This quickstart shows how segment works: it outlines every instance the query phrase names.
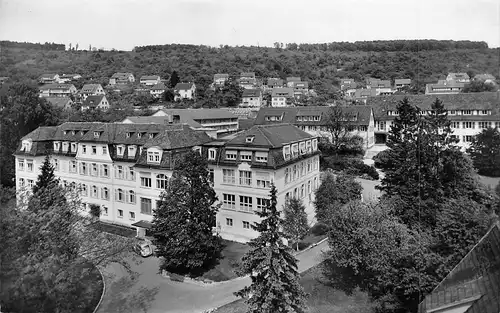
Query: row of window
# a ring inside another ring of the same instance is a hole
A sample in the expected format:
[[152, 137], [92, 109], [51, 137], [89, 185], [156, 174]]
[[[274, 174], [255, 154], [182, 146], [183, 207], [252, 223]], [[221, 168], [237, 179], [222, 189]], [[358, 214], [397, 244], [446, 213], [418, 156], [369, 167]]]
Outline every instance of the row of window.
[[[260, 188], [270, 188], [271, 183], [271, 179], [269, 173], [265, 172], [255, 172], [255, 175], [253, 175], [252, 171], [242, 170], [238, 170], [239, 176], [238, 184], [242, 186], [251, 186]], [[232, 185], [236, 184], [236, 169], [223, 169], [223, 183], [226, 184], [232, 184]], [[256, 184], [255, 186], [253, 184], [253, 180], [254, 176]]]
[[34, 180], [30, 179], [19, 178], [19, 187], [24, 187], [26, 186], [30, 189], [32, 189], [34, 185]]
[[[155, 177], [155, 181], [156, 183], [155, 188], [160, 189], [166, 189], [168, 185], [168, 176], [164, 174], [157, 174]], [[145, 175], [151, 175], [148, 173], [141, 173], [140, 182], [142, 187], [148, 188], [152, 188], [153, 184], [152, 185], [153, 180], [151, 176], [142, 176]]]
[[292, 166], [285, 168], [285, 184], [290, 183], [304, 176], [313, 171], [318, 170], [319, 166], [319, 157], [317, 156], [301, 162]]
[[[84, 154], [97, 155], [98, 151], [98, 147], [97, 145], [93, 145], [87, 146], [86, 144], [82, 144], [81, 146], [82, 152], [81, 150], [82, 154]], [[62, 152], [68, 152], [76, 153], [77, 151], [77, 147], [78, 147], [77, 143], [62, 142]], [[54, 151], [59, 151], [61, 147], [61, 142], [57, 141], [53, 141]], [[108, 148], [106, 145], [101, 147], [100, 151], [100, 155], [107, 155], [108, 153]]]
[[283, 156], [286, 162], [292, 158], [296, 158], [300, 155], [305, 155], [306, 153], [310, 153], [318, 150], [318, 142], [316, 138], [311, 140], [310, 140], [292, 144], [293, 145], [288, 145], [283, 147]]
[[[253, 152], [249, 151], [240, 151], [239, 154], [239, 160], [243, 162], [252, 162], [253, 159], [257, 162], [261, 162], [266, 163], [268, 160], [268, 156], [267, 152], [255, 152], [255, 157]], [[226, 150], [225, 156], [226, 160], [237, 160], [238, 158], [238, 152], [235, 150]], [[215, 160], [216, 158], [216, 149], [209, 149], [208, 154], [209, 161], [210, 160]]]
[[[226, 218], [226, 226], [232, 227], [234, 226], [234, 222], [232, 218]], [[250, 222], [248, 221], [242, 221], [242, 225], [243, 229], [250, 229]]]
[[[263, 209], [268, 205], [269, 201], [267, 198], [256, 198], [255, 204], [252, 197], [246, 196], [238, 196], [238, 197], [234, 194], [228, 194], [224, 193], [223, 195], [222, 208], [232, 210], [237, 210], [245, 212], [261, 211]], [[238, 199], [238, 206], [236, 200]]]
[[18, 171], [25, 171], [25, 169], [29, 172], [33, 172], [34, 168], [34, 163], [32, 159], [18, 159]]
[[[472, 129], [476, 128], [476, 122], [472, 121], [462, 121], [464, 122], [456, 121], [452, 121], [451, 124], [451, 128], [456, 129], [461, 129], [459, 128], [468, 129]], [[484, 129], [492, 127], [495, 127], [500, 128], [500, 121], [496, 122], [486, 121], [482, 121], [478, 122], [478, 129]], [[385, 121], [379, 121], [377, 126], [378, 130], [386, 130], [386, 125], [387, 125]]]
[[[324, 131], [324, 132], [328, 131], [328, 130], [327, 126], [309, 125], [304, 125], [300, 126], [300, 128], [305, 131]], [[347, 131], [351, 131], [349, 132], [356, 131], [365, 131], [365, 133], [368, 129], [368, 126], [366, 125], [361, 125], [357, 126], [351, 125], [346, 125], [345, 127]]]
[[[487, 115], [491, 114], [491, 110], [449, 110], [447, 115]], [[395, 111], [387, 111], [387, 115], [392, 116], [397, 116], [399, 112]], [[425, 114], [431, 114], [433, 110], [424, 110], [420, 113]], [[438, 89], [433, 89], [436, 90]]]
[[285, 195], [285, 199], [295, 198], [298, 199], [304, 199], [307, 195], [311, 196], [312, 192], [314, 192], [318, 187], [318, 178], [314, 177], [313, 181], [309, 180], [306, 184], [301, 184], [300, 188], [298, 187], [294, 188], [293, 192], [287, 192]]

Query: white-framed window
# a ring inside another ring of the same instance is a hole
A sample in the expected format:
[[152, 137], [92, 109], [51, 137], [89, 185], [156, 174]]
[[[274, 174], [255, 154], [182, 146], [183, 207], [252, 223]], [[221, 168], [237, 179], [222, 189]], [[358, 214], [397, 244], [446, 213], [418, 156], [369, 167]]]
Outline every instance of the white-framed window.
[[447, 113], [450, 115], [456, 115], [456, 110], [451, 110]]
[[311, 141], [312, 140], [308, 140], [307, 142], [306, 140], [306, 149], [307, 153], [311, 153], [312, 152]]
[[306, 143], [304, 142], [300, 142], [299, 145], [299, 149], [300, 155], [302, 155], [306, 154]]
[[62, 150], [63, 152], [67, 152], [68, 151], [69, 143], [67, 142], [63, 142], [62, 145]]
[[86, 184], [81, 184], [80, 189], [82, 197], [83, 196], [88, 196], [88, 189]]
[[466, 142], [470, 142], [468, 143], [472, 142], [473, 136], [469, 135], [465, 135], [464, 137], [463, 135], [463, 141]]
[[475, 122], [468, 121], [464, 121], [463, 124], [463, 128], [467, 128], [471, 129], [475, 128]]
[[124, 150], [124, 146], [120, 146], [122, 145], [118, 146], [117, 147], [117, 155], [119, 156], [123, 156]]
[[18, 159], [18, 170], [20, 171], [24, 171], [25, 167], [24, 165], [25, 163], [24, 159]]
[[123, 210], [122, 209], [118, 209], [118, 218], [123, 218]]
[[57, 141], [56, 143], [56, 141], [53, 143], [54, 147], [54, 151], [57, 151], [55, 152], [59, 151], [60, 147], [60, 142]]
[[197, 153], [201, 155], [202, 154], [202, 150], [201, 147], [197, 146], [194, 146], [192, 150]]
[[71, 160], [69, 163], [69, 172], [72, 173], [76, 173], [77, 171], [77, 161]]
[[126, 134], [126, 138], [130, 138], [132, 133], [131, 132], [127, 132]]
[[87, 166], [86, 162], [81, 162], [80, 165], [80, 175], [87, 175]]
[[271, 184], [269, 173], [265, 172], [257, 172], [255, 173], [257, 185], [258, 188], [270, 188]]
[[107, 200], [109, 200], [109, 189], [107, 187], [103, 187], [101, 190], [101, 198]]
[[297, 144], [293, 144], [291, 149], [292, 151], [292, 157], [294, 158], [298, 157], [299, 153], [299, 145]]
[[236, 208], [236, 199], [234, 194], [223, 194], [223, 208], [226, 209], [230, 209], [235, 210]]
[[460, 122], [456, 121], [456, 122], [454, 121], [452, 122], [451, 123], [451, 128], [455, 129], [459, 129], [460, 127]]
[[240, 185], [251, 186], [252, 184], [252, 172], [250, 171], [240, 170], [239, 173], [239, 183]]
[[75, 143], [71, 143], [71, 152], [76, 152], [77, 150], [77, 144]]
[[102, 164], [101, 167], [101, 171], [100, 176], [103, 177], [109, 177], [109, 166], [106, 164]]
[[311, 180], [309, 180], [307, 184], [307, 193], [310, 194], [311, 192]]
[[152, 184], [152, 179], [149, 177], [145, 177], [141, 176], [140, 178], [141, 186], [144, 187], [151, 188]]
[[91, 166], [91, 175], [94, 176], [98, 176], [98, 164], [94, 163], [92, 163]]
[[93, 185], [91, 189], [91, 196], [94, 198], [98, 198], [98, 190], [97, 186]]
[[285, 184], [288, 184], [290, 181], [290, 170], [287, 166], [287, 168], [285, 168]]
[[134, 145], [130, 145], [132, 146], [128, 146], [128, 158], [135, 158], [136, 150], [136, 146]]
[[28, 188], [31, 188], [29, 189], [33, 188], [34, 184], [34, 180], [30, 179], [27, 179], [27, 184]]
[[240, 209], [241, 211], [250, 212], [252, 211], [252, 197], [245, 196], [241, 196], [239, 197], [240, 203]]
[[305, 169], [304, 162], [300, 162], [299, 169], [300, 167], [299, 173], [300, 171], [300, 176], [304, 176], [305, 174]]
[[316, 170], [319, 168], [319, 157], [315, 157], [313, 161], [313, 169]]
[[243, 221], [242, 224], [244, 229], [250, 229], [250, 222], [246, 221]]
[[86, 150], [86, 145], [82, 145], [82, 154], [86, 154], [87, 148]]
[[305, 196], [305, 185], [303, 184], [301, 185], [300, 194], [300, 198], [304, 198]]
[[156, 177], [156, 188], [158, 189], [162, 189], [162, 190], [167, 188], [168, 184], [168, 177], [164, 174], [157, 174]]
[[131, 220], [135, 220], [135, 212], [129, 212], [129, 219]]
[[119, 188], [119, 189], [116, 190], [115, 199], [116, 201], [123, 202], [125, 201], [125, 197], [124, 192], [123, 190]]
[[298, 188], [294, 188], [293, 192], [293, 196], [296, 200], [298, 197]]
[[214, 169], [210, 168], [208, 170], [209, 181], [212, 183], [214, 183]]
[[144, 214], [148, 215], [152, 215], [152, 200], [148, 198], [142, 198], [142, 197], [140, 198], [141, 204], [141, 213]]
[[482, 129], [490, 128], [491, 126], [491, 122], [487, 121], [480, 121], [479, 124], [479, 128]]
[[97, 153], [97, 146], [91, 146], [91, 152], [92, 150], [91, 154], [93, 155], [96, 155]]
[[34, 168], [34, 164], [32, 159], [27, 159], [26, 162], [26, 168], [28, 172], [33, 172]]
[[261, 211], [266, 208], [269, 203], [269, 199], [263, 198], [257, 198], [257, 210], [260, 211]]
[[115, 178], [124, 179], [124, 169], [122, 165], [117, 165], [116, 167], [115, 174]]
[[298, 176], [298, 173], [297, 166], [295, 163], [293, 166], [292, 177], [292, 181], [295, 181]]
[[241, 152], [240, 153], [240, 160], [243, 161], [252, 161], [252, 152], [249, 152], [243, 151]]
[[317, 177], [314, 177], [314, 182], [313, 187], [315, 191], [318, 187]]
[[212, 148], [211, 147], [208, 151], [208, 159], [211, 160], [215, 160], [216, 158], [216, 149]]
[[25, 185], [25, 179], [23, 178], [19, 178], [18, 182], [19, 180], [19, 187], [24, 187]]
[[291, 153], [290, 146], [287, 146], [283, 147], [283, 154], [285, 161], [288, 161], [291, 157]]
[[256, 152], [255, 158], [256, 162], [262, 162], [264, 163], [268, 161], [268, 154], [264, 152]]
[[462, 110], [462, 115], [472, 115], [472, 110]]
[[233, 219], [231, 218], [226, 218], [226, 224], [227, 226], [231, 226], [232, 228], [233, 224]]
[[317, 147], [318, 149], [317, 145], [318, 143], [317, 139], [313, 139], [312, 142], [312, 147], [313, 151], [317, 151]]
[[500, 128], [500, 122], [495, 122], [495, 126], [496, 128]]
[[102, 206], [101, 209], [101, 213], [106, 216], [108, 215], [108, 211], [109, 211], [108, 207], [104, 206]]
[[135, 204], [136, 203], [136, 199], [135, 192], [133, 190], [129, 190], [128, 193], [128, 202], [131, 203]]
[[59, 171], [59, 160], [55, 158], [53, 159], [54, 165], [54, 171]]
[[158, 151], [149, 151], [147, 152], [148, 156], [148, 162], [153, 163], [159, 163], [160, 161], [160, 152]]
[[233, 169], [223, 169], [223, 183], [228, 184], [235, 184], [235, 170]]
[[128, 179], [132, 181], [135, 181], [135, 171], [133, 167], [129, 167], [128, 174]]
[[95, 131], [94, 132], [94, 138], [99, 138], [100, 134], [99, 132]]
[[226, 151], [226, 159], [229, 160], [236, 160], [237, 158], [237, 152], [235, 151], [228, 151], [230, 150]]

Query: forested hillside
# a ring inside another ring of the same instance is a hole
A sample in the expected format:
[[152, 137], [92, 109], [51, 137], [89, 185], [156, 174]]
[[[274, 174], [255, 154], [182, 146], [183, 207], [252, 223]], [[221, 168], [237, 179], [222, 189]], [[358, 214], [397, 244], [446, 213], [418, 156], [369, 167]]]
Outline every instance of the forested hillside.
[[409, 78], [416, 80], [421, 84], [436, 81], [451, 71], [460, 71], [472, 73], [490, 73], [498, 77], [499, 69], [499, 48], [491, 49], [483, 42], [419, 40], [399, 41], [384, 41], [345, 43], [305, 44], [287, 44], [275, 43], [275, 47], [231, 47], [227, 46], [215, 47], [173, 44], [169, 45], [137, 47], [132, 51], [115, 51], [61, 50], [58, 44], [36, 44], [1, 42], [0, 67], [0, 76], [9, 76], [15, 81], [35, 79], [43, 73], [51, 72], [64, 73], [78, 73], [84, 76], [82, 81], [94, 80], [106, 84], [109, 77], [116, 71], [130, 71], [137, 77], [148, 74], [158, 74], [167, 79], [174, 69], [178, 71], [181, 81], [194, 81], [200, 87], [207, 86], [215, 73], [228, 73], [236, 76], [242, 71], [253, 71], [260, 77], [275, 77], [300, 76], [321, 93], [337, 85], [339, 78], [348, 77], [361, 81], [368, 76], [384, 79]]

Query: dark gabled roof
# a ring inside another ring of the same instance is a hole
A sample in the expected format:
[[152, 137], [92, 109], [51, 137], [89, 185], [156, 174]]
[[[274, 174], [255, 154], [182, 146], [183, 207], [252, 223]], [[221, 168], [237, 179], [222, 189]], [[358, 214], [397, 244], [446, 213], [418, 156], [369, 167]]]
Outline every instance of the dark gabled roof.
[[166, 90], [167, 88], [164, 83], [160, 83], [162, 82], [158, 83], [151, 87], [151, 90]]
[[21, 140], [31, 139], [33, 141], [43, 141], [52, 140], [57, 130], [57, 126], [41, 126], [43, 127], [39, 127], [21, 138]]
[[46, 90], [63, 89], [70, 89], [71, 87], [75, 88], [76, 87], [72, 84], [48, 84], [46, 85], [40, 86], [39, 90]]
[[411, 83], [411, 79], [395, 79], [395, 84], [409, 84]]
[[[248, 130], [238, 134], [226, 143], [226, 147], [237, 146], [259, 147], [274, 148], [279, 148], [287, 144], [309, 138], [317, 138], [291, 124], [276, 124], [274, 125], [255, 125]], [[250, 136], [254, 136], [253, 142], [248, 143], [246, 139]]]
[[158, 80], [160, 77], [157, 75], [144, 75], [146, 76], [142, 76], [141, 75], [140, 80]]
[[194, 83], [177, 83], [174, 89], [174, 90], [178, 91], [179, 90], [188, 90], [192, 88], [193, 84]]
[[478, 74], [474, 76], [474, 79], [477, 80], [495, 80], [495, 77], [493, 75], [489, 74]]
[[118, 72], [116, 73], [114, 73], [111, 77], [111, 78], [122, 79], [127, 79], [130, 77], [128, 76], [133, 76], [133, 74], [132, 73]]
[[237, 127], [241, 130], [247, 130], [251, 128], [254, 125], [255, 119], [243, 119], [243, 118], [238, 120], [239, 124], [239, 127]]
[[242, 97], [259, 97], [261, 96], [261, 92], [260, 89], [245, 89], [242, 94]]
[[356, 98], [371, 97], [375, 97], [377, 93], [376, 89], [356, 89], [355, 92], [355, 96]]
[[500, 101], [500, 93], [494, 92], [482, 92], [480, 93], [465, 93], [442, 95], [401, 95], [369, 97], [366, 104], [372, 106], [373, 108], [375, 119], [382, 117], [387, 116], [387, 111], [395, 111], [399, 103], [407, 96], [411, 105], [416, 105], [423, 110], [427, 110], [431, 108], [431, 105], [437, 98], [443, 101], [444, 106], [449, 110], [493, 110], [492, 114], [498, 115], [499, 111]]
[[[329, 113], [331, 107], [325, 106], [306, 106], [304, 107], [268, 107], [260, 109], [254, 123], [256, 125], [266, 125], [280, 123], [290, 123], [296, 125], [324, 125], [325, 121], [324, 119]], [[356, 121], [352, 121], [351, 123], [357, 125], [369, 125], [371, 117], [372, 107], [365, 105], [358, 105], [354, 106], [343, 106], [337, 108], [341, 108], [343, 113], [356, 117]], [[297, 121], [297, 116], [318, 116], [320, 117], [319, 121]], [[281, 121], [266, 121], [266, 116], [281, 116]]]
[[500, 225], [498, 221], [490, 229], [459, 263], [419, 305], [419, 313], [425, 313], [435, 310], [441, 312], [441, 308], [450, 308], [456, 305], [471, 305], [466, 311], [463, 310], [459, 312], [476, 313], [498, 313], [500, 310]]
[[88, 96], [83, 103], [82, 106], [93, 108], [97, 107], [105, 97], [105, 95], [90, 95], [92, 96]]
[[231, 118], [238, 118], [233, 113], [228, 110], [224, 109], [162, 109], [163, 112], [169, 115], [179, 115], [183, 122], [183, 117], [190, 118], [194, 120], [215, 119], [224, 118], [222, 119]]
[[72, 100], [68, 97], [46, 97], [45, 99], [54, 106], [61, 108], [65, 108], [68, 104], [68, 103], [72, 103]]
[[[81, 92], [82, 93], [92, 93], [96, 92], [100, 84], [86, 84], [82, 87]], [[101, 88], [102, 90], [102, 87]]]
[[[169, 118], [168, 116], [130, 116], [124, 120], [128, 120], [133, 123], [150, 124], [168, 124]], [[180, 115], [180, 123], [185, 123], [194, 128], [200, 128], [203, 126], [202, 125], [190, 118], [184, 118]]]
[[466, 73], [450, 73], [447, 75], [451, 77], [451, 79], [470, 79], [469, 75]]
[[282, 96], [289, 97], [293, 97], [293, 88], [274, 88], [272, 91], [272, 97], [277, 97]]
[[219, 79], [223, 78], [225, 79], [229, 78], [229, 74], [225, 73], [217, 73], [219, 74], [214, 74], [214, 81], [215, 79]]
[[240, 77], [250, 77], [254, 78], [255, 76], [255, 72], [241, 72]]
[[48, 73], [50, 74], [42, 74], [40, 77], [40, 79], [54, 79], [55, 76], [59, 74], [52, 74]]
[[268, 78], [267, 82], [267, 86], [283, 86], [284, 83], [282, 79], [278, 78]]
[[150, 140], [144, 145], [145, 148], [157, 146], [163, 149], [170, 150], [177, 149], [199, 145], [210, 142], [214, 139], [210, 137], [203, 131], [196, 131], [191, 129], [188, 125], [182, 124], [176, 125], [168, 125], [166, 129]]
[[286, 78], [287, 82], [299, 82], [301, 81], [301, 77], [288, 77]]

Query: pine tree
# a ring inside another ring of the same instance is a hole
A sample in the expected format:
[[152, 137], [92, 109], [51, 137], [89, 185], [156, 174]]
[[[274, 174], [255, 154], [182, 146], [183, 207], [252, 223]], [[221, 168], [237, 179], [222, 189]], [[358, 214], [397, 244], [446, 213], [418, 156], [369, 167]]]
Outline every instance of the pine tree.
[[238, 297], [248, 297], [246, 301], [248, 308], [247, 312], [256, 313], [295, 312], [305, 312], [306, 308], [305, 300], [307, 296], [299, 282], [299, 274], [297, 268], [297, 260], [292, 254], [292, 249], [283, 243], [284, 235], [280, 229], [283, 223], [277, 208], [276, 188], [272, 184], [270, 194], [270, 200], [266, 208], [257, 213], [262, 220], [252, 225], [253, 229], [259, 232], [259, 236], [248, 243], [251, 248], [244, 256], [239, 270], [240, 274], [250, 274], [252, 284], [235, 293]]
[[54, 184], [59, 183], [59, 179], [55, 177], [54, 171], [55, 169], [50, 160], [50, 156], [48, 155], [44, 158], [44, 162], [41, 168], [41, 172], [38, 176], [37, 182], [36, 183], [33, 187], [33, 193], [35, 194], [40, 190], [49, 186], [50, 185]]
[[292, 239], [296, 244], [296, 250], [299, 251], [299, 242], [307, 233], [309, 229], [305, 208], [301, 200], [296, 198], [292, 198], [285, 203], [284, 210], [284, 221], [283, 226], [284, 232], [288, 238]]
[[219, 207], [214, 205], [217, 200], [216, 194], [211, 184], [206, 160], [197, 153], [189, 152], [178, 164], [169, 183], [167, 190], [160, 195], [159, 207], [153, 213], [153, 234], [158, 256], [164, 257], [159, 269], [183, 275], [197, 276], [214, 266], [221, 256], [222, 245], [221, 238], [213, 233], [212, 229], [215, 225], [216, 215]]
[[180, 79], [178, 73], [174, 70], [171, 75], [170, 77], [169, 84], [170, 88], [175, 88], [175, 87], [180, 81]]

